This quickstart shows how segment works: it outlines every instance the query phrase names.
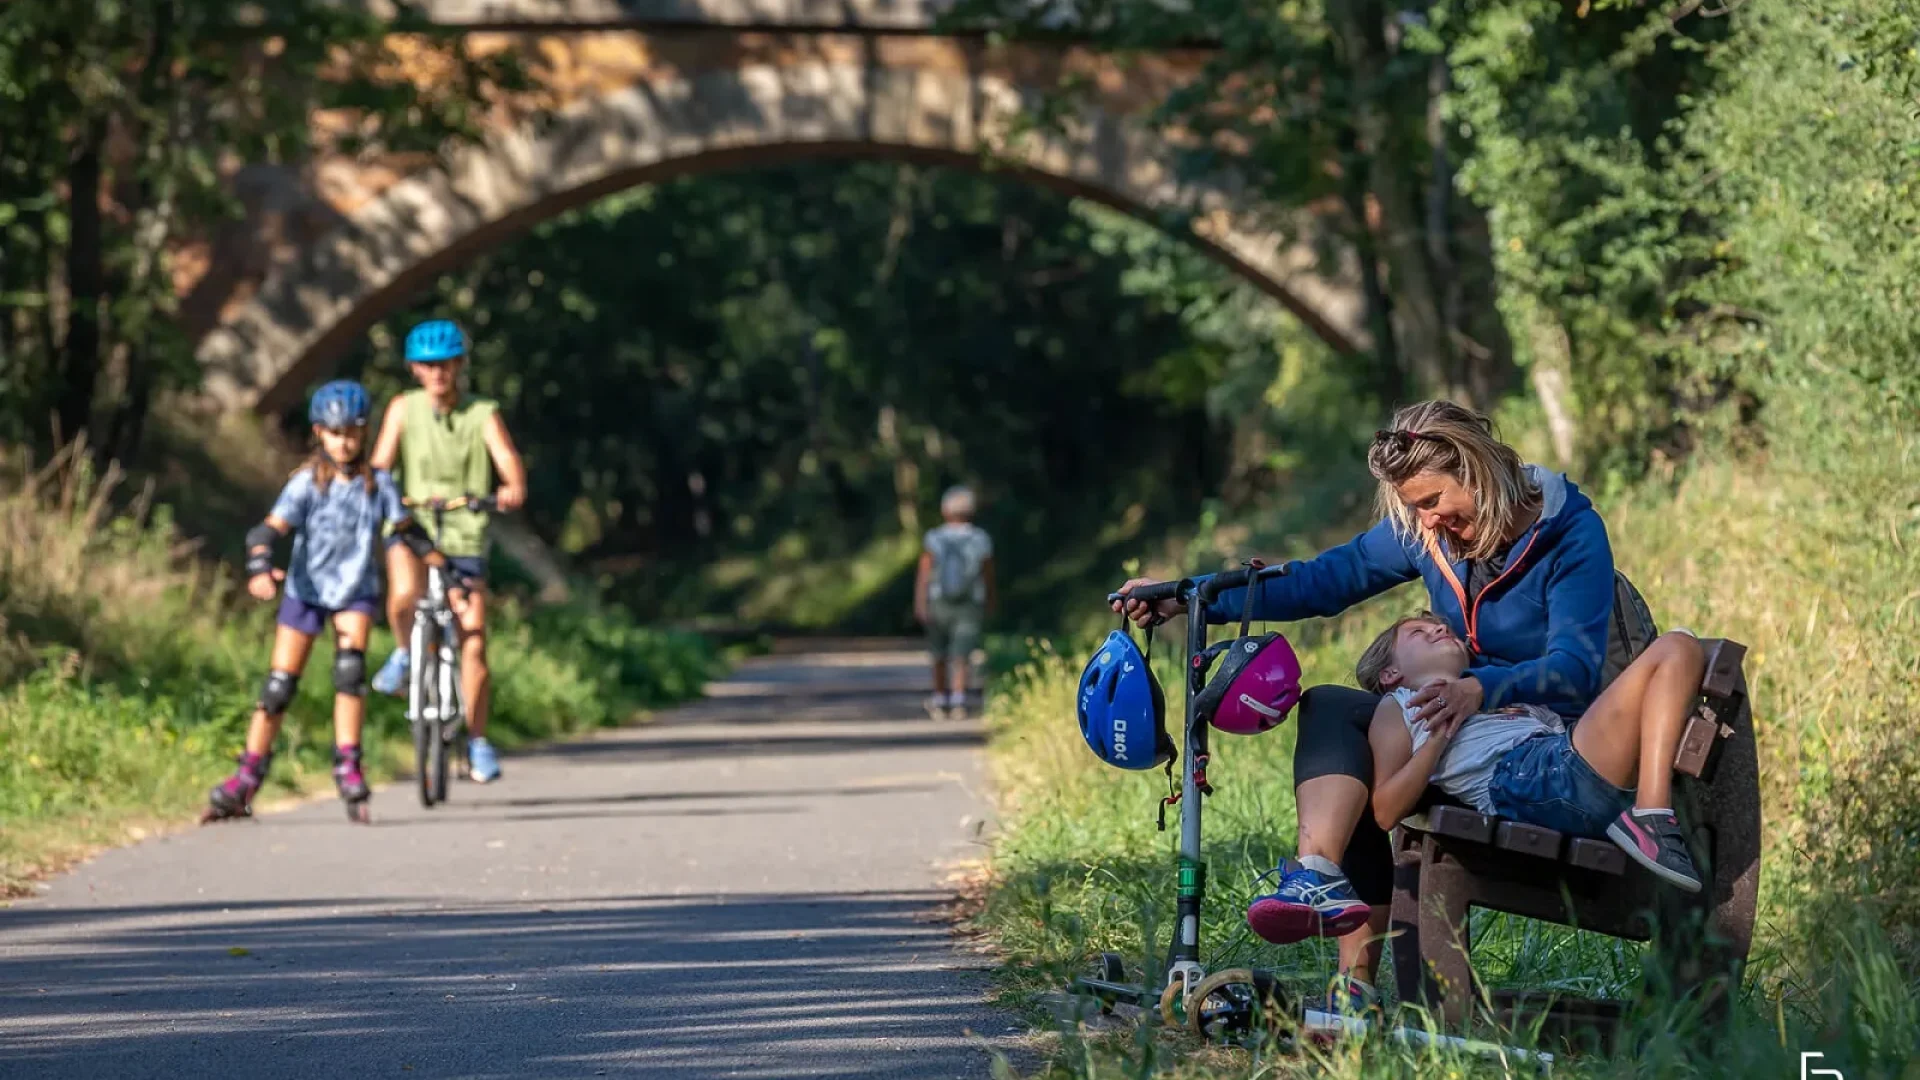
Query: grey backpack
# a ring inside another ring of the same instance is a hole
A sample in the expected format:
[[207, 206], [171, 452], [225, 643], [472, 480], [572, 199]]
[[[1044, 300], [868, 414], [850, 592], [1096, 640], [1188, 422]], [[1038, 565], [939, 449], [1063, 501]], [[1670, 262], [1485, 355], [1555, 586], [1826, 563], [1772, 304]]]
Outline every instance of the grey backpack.
[[1609, 628], [1601, 685], [1602, 691], [1643, 651], [1658, 637], [1659, 632], [1646, 601], [1627, 577], [1616, 569], [1614, 577], [1614, 602]]
[[940, 529], [929, 533], [927, 546], [933, 557], [933, 572], [929, 592], [932, 599], [961, 601], [979, 599], [982, 591], [983, 547], [970, 532]]

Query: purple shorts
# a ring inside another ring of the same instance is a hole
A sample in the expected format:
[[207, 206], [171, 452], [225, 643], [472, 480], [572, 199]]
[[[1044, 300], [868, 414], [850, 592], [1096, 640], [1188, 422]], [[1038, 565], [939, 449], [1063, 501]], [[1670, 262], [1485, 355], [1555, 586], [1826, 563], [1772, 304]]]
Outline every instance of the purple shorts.
[[358, 612], [377, 618], [379, 608], [376, 600], [370, 598], [354, 600], [341, 609], [328, 609], [311, 605], [288, 592], [283, 594], [277, 617], [278, 624], [312, 637], [319, 635], [327, 622], [340, 611]]

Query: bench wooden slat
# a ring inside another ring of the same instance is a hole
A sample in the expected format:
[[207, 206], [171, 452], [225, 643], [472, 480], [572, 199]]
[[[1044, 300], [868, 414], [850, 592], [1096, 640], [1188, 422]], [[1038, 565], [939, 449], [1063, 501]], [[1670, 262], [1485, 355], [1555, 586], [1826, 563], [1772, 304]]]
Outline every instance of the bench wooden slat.
[[1623, 852], [1611, 842], [1582, 838], [1575, 838], [1569, 842], [1566, 861], [1571, 865], [1616, 876], [1624, 874], [1626, 869], [1626, 858]]
[[1747, 648], [1744, 644], [1726, 639], [1703, 639], [1702, 644], [1705, 653], [1706, 665], [1702, 683], [1702, 692], [1708, 696], [1723, 699], [1732, 697], [1739, 689], [1740, 677]]
[[1551, 860], [1559, 859], [1563, 836], [1558, 831], [1543, 827], [1514, 821], [1502, 820], [1497, 823], [1494, 844], [1499, 848]]
[[1494, 822], [1492, 818], [1462, 807], [1441, 805], [1433, 807], [1428, 813], [1429, 831], [1436, 835], [1480, 843], [1489, 843], [1493, 840]]
[[1715, 746], [1721, 735], [1721, 725], [1713, 708], [1703, 703], [1687, 719], [1675, 756], [1674, 771], [1698, 778], [1704, 774]]

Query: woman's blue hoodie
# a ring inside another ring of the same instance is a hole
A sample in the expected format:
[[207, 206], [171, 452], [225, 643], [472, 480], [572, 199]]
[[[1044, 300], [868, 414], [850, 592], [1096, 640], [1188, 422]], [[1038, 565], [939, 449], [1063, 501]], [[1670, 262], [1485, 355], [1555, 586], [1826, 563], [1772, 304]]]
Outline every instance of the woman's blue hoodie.
[[[1286, 621], [1336, 615], [1359, 602], [1417, 577], [1424, 579], [1431, 609], [1472, 649], [1470, 673], [1485, 689], [1484, 709], [1519, 703], [1539, 704], [1571, 719], [1579, 716], [1599, 693], [1614, 597], [1614, 564], [1604, 523], [1588, 498], [1566, 477], [1529, 464], [1528, 471], [1543, 493], [1541, 517], [1510, 547], [1505, 570], [1485, 588], [1469, 615], [1461, 596], [1417, 536], [1403, 537], [1385, 519], [1349, 542], [1291, 566], [1289, 573], [1262, 580], [1252, 613], [1256, 620]], [[1210, 623], [1239, 621], [1247, 589], [1224, 592], [1207, 611]], [[1457, 582], [1469, 580], [1465, 560], [1451, 563]]]

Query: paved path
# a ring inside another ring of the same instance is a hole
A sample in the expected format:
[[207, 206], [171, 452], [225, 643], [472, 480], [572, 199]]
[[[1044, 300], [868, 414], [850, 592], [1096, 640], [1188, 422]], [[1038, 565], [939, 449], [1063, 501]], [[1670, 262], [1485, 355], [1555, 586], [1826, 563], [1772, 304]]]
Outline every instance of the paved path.
[[404, 784], [377, 793], [372, 828], [350, 826], [336, 801], [170, 836], [106, 854], [0, 914], [0, 1077], [537, 1077], [986, 1078], [990, 1056], [978, 1036], [1005, 1041], [1013, 1022], [985, 1005], [981, 959], [956, 951], [930, 911], [945, 899], [943, 863], [977, 854], [985, 807], [975, 725], [927, 720], [918, 710], [919, 654], [871, 651], [764, 657], [656, 723], [509, 758], [502, 783], [455, 786], [451, 805], [426, 812]]

